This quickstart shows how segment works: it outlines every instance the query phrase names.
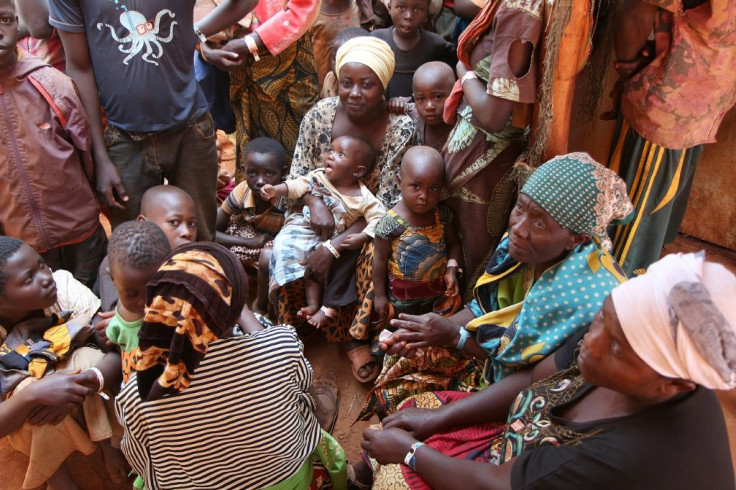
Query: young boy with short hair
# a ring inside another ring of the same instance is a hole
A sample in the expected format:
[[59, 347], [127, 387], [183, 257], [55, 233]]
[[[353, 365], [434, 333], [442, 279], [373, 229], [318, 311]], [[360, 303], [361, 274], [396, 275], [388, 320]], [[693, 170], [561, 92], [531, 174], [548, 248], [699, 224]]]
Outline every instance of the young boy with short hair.
[[[371, 171], [376, 162], [376, 152], [370, 143], [357, 137], [343, 136], [333, 140], [323, 168], [319, 168], [293, 180], [288, 180], [278, 185], [263, 185], [261, 195], [265, 200], [280, 196], [296, 199], [308, 194], [321, 197], [335, 218], [335, 235], [340, 234], [363, 216], [367, 224], [362, 232], [348, 235], [340, 246], [344, 249], [359, 249], [373, 237], [375, 225], [385, 213], [385, 208], [359, 179]], [[275, 238], [270, 265], [270, 290], [274, 291], [279, 287], [304, 277], [306, 269], [303, 263], [309, 254], [318, 246], [325, 246], [337, 259], [340, 253], [329, 240], [320, 244], [320, 238], [311, 227], [308, 210], [290, 214], [283, 228]], [[321, 305], [322, 285], [308, 278], [306, 287], [307, 305], [299, 312], [312, 325], [319, 328], [335, 311], [328, 305]]]
[[244, 173], [245, 181], [236, 186], [218, 210], [216, 226], [217, 230], [216, 241], [229, 248], [240, 260], [244, 267], [257, 270], [257, 294], [252, 306], [253, 311], [266, 315], [268, 308], [267, 300], [268, 292], [268, 268], [273, 240], [284, 225], [284, 206], [281, 200], [274, 203], [262, 198], [260, 192], [264, 185], [278, 185], [281, 181], [286, 169], [286, 152], [283, 146], [274, 139], [262, 137], [250, 141], [244, 151]]
[[146, 286], [172, 250], [168, 240], [159, 226], [149, 221], [130, 221], [122, 224], [113, 231], [108, 248], [108, 255], [110, 276], [119, 296], [114, 315], [106, 329], [106, 337], [120, 349], [122, 361], [123, 383], [126, 383], [134, 370], [138, 355], [138, 334], [143, 321], [146, 299]]
[[455, 73], [447, 64], [435, 61], [426, 63], [418, 68], [413, 79], [413, 103], [407, 98], [395, 98], [390, 100], [388, 105], [389, 111], [399, 114], [407, 114], [414, 120], [421, 145], [428, 146], [440, 152], [448, 138], [453, 126], [445, 123], [443, 117], [445, 103], [451, 92], [455, 81]]
[[[141, 203], [141, 214], [137, 217], [137, 221], [149, 221], [157, 225], [164, 232], [172, 250], [194, 241], [197, 235], [197, 220], [196, 209], [193, 199], [184, 190], [172, 185], [161, 185], [152, 187], [144, 193]], [[98, 280], [101, 303], [101, 311], [106, 312], [100, 315], [104, 318], [110, 318], [118, 300], [118, 293], [110, 276], [109, 257], [105, 257], [100, 266]], [[98, 333], [104, 334], [104, 329], [98, 329]]]
[[21, 239], [42, 255], [52, 268], [67, 270], [88, 287], [94, 284], [98, 267], [105, 253], [106, 236], [99, 222], [99, 208], [90, 182], [93, 172], [89, 123], [75, 87], [70, 78], [36, 58], [25, 54], [16, 48], [18, 33], [18, 21], [12, 0], [0, 0], [0, 125], [3, 135], [0, 139], [0, 196], [4, 197], [0, 211], [0, 228], [3, 234]]
[[412, 95], [412, 81], [415, 71], [422, 65], [430, 61], [440, 61], [444, 62], [454, 69], [457, 62], [457, 58], [455, 46], [445, 40], [439, 35], [421, 28], [427, 19], [430, 0], [390, 0], [390, 13], [394, 25], [388, 28], [375, 30], [371, 35], [388, 43], [394, 53], [396, 63], [393, 76], [390, 81], [385, 94], [387, 99], [398, 97], [408, 97]]

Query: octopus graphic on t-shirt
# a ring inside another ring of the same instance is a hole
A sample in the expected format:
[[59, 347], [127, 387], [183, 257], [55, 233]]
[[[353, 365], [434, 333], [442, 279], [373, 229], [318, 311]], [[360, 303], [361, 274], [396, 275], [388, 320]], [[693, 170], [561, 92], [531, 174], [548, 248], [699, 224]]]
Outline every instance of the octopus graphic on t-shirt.
[[[167, 14], [173, 19], [176, 15], [168, 9], [159, 11], [154, 20], [147, 20], [143, 14], [139, 12], [125, 9], [120, 15], [120, 23], [129, 33], [123, 37], [118, 37], [113, 26], [102, 22], [97, 24], [97, 29], [101, 31], [103, 27], [108, 27], [114, 40], [120, 44], [119, 51], [129, 54], [123, 60], [123, 64], [128, 65], [129, 61], [140, 53], [145, 46], [145, 51], [141, 57], [144, 61], [158, 66], [158, 62], [151, 58], [160, 58], [164, 51], [162, 43], [168, 43], [173, 39], [174, 27], [178, 22], [171, 21], [167, 38], [159, 35], [162, 17]], [[159, 49], [155, 52], [153, 46]], [[127, 42], [131, 44], [126, 47]]]

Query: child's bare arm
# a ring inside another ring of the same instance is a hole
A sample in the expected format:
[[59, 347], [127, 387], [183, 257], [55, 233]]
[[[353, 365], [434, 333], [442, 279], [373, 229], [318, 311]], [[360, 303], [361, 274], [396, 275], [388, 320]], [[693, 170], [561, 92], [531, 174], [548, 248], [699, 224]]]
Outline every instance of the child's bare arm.
[[354, 250], [361, 248], [372, 239], [367, 233], [361, 232], [359, 233], [353, 233], [348, 235], [345, 239], [340, 245], [341, 250], [349, 249]]
[[216, 237], [215, 241], [220, 244], [227, 247], [236, 246], [242, 246], [248, 248], [261, 248], [274, 237], [266, 233], [261, 233], [249, 238], [236, 236], [225, 233], [230, 221], [229, 215], [220, 208], [217, 212], [216, 231]]
[[288, 187], [286, 183], [282, 183], [277, 185], [273, 185], [267, 184], [262, 187], [260, 193], [262, 199], [267, 200], [273, 199], [275, 197], [283, 197], [287, 196], [288, 192]]
[[[450, 294], [454, 295], [458, 294], [459, 290], [457, 278], [458, 278], [459, 266], [462, 262], [462, 250], [460, 238], [451, 220], [445, 227], [445, 238], [447, 246], [448, 266], [444, 277], [445, 281], [446, 289]], [[453, 268], [452, 264], [457, 264]]]
[[654, 26], [659, 8], [655, 5], [639, 0], [626, 0], [617, 17], [616, 23], [614, 44], [618, 63], [617, 69], [622, 78], [627, 78], [633, 74], [633, 69], [626, 67], [626, 62], [634, 61], [640, 59], [650, 34]]
[[388, 273], [387, 269], [387, 265], [390, 249], [390, 241], [386, 239], [376, 236], [374, 239], [374, 252], [372, 273], [372, 277], [374, 289], [374, 296], [373, 309], [384, 318], [388, 304], [388, 299], [386, 293], [386, 282]]

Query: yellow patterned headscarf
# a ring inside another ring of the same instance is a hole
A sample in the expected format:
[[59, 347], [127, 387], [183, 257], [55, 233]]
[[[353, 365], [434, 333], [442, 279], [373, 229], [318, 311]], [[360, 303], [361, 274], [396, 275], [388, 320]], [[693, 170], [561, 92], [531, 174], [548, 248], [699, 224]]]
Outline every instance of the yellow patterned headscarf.
[[385, 90], [392, 77], [395, 66], [395, 57], [393, 52], [388, 44], [382, 40], [368, 36], [361, 36], [349, 40], [342, 45], [338, 50], [336, 54], [336, 70], [339, 76], [341, 67], [347, 63], [359, 63], [368, 67], [377, 75]]
[[147, 305], [143, 323], [139, 335], [140, 357], [136, 366], [139, 393], [143, 400], [154, 400], [168, 394], [175, 394], [188, 389], [194, 371], [206, 354], [209, 345], [234, 326], [244, 306], [247, 283], [244, 271], [237, 258], [227, 249], [214, 243], [200, 242], [180, 248], [167, 258], [147, 286]]

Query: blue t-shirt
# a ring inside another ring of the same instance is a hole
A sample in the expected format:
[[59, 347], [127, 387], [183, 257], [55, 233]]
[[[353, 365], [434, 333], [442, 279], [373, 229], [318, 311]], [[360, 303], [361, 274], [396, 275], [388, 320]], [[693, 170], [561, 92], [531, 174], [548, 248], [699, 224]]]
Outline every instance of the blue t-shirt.
[[130, 131], [152, 132], [178, 128], [207, 111], [207, 103], [194, 77], [193, 54], [197, 39], [193, 29], [193, 12], [195, 0], [49, 0], [50, 23], [60, 30], [86, 34], [93, 68], [102, 104], [109, 122], [119, 128]]

